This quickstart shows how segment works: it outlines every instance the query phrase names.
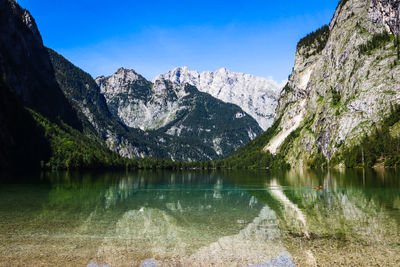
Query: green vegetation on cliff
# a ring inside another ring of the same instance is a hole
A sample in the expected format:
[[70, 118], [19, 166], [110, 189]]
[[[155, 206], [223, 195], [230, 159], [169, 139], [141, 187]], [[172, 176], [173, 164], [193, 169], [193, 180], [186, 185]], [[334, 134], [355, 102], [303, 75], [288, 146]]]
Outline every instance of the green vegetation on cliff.
[[340, 162], [344, 163], [346, 167], [371, 167], [378, 165], [389, 167], [396, 167], [400, 166], [400, 134], [397, 130], [400, 123], [400, 106], [392, 107], [391, 114], [385, 119], [381, 125], [377, 126], [375, 130], [369, 135], [363, 137], [360, 144], [349, 148], [343, 151], [342, 153], [332, 160], [333, 165]]
[[325, 47], [327, 43], [329, 36], [330, 32], [329, 27], [328, 25], [324, 25], [324, 26], [309, 34], [300, 40], [297, 45], [297, 49], [298, 51], [303, 48], [308, 48], [308, 50], [306, 54], [306, 57], [311, 57], [309, 56], [315, 55], [321, 52]]
[[172, 169], [191, 168], [192, 165], [168, 160], [148, 158], [144, 159], [130, 159], [122, 157], [117, 153], [109, 150], [102, 140], [92, 137], [88, 137], [79, 131], [62, 122], [54, 123], [35, 111], [27, 109], [36, 123], [36, 128], [40, 129], [47, 144], [49, 152], [48, 157], [40, 159], [40, 168], [45, 169], [57, 170], [108, 169]]
[[57, 124], [51, 122], [43, 116], [33, 110], [29, 110], [37, 124], [37, 126], [43, 129], [44, 136], [48, 141], [51, 153], [48, 161], [42, 159], [41, 164], [41, 168], [56, 169], [84, 169], [107, 168], [114, 168], [124, 166], [126, 160], [122, 158], [117, 154], [111, 151], [98, 140], [87, 137], [77, 130], [62, 122]]
[[397, 38], [394, 38], [394, 36], [386, 32], [382, 33], [373, 35], [372, 39], [370, 40], [366, 43], [359, 46], [359, 50], [361, 54], [370, 54], [373, 50], [384, 47], [385, 45], [389, 43], [393, 40], [395, 39], [395, 46], [397, 46]]
[[226, 159], [217, 162], [219, 166], [223, 168], [236, 169], [264, 169], [269, 168], [273, 169], [282, 168], [288, 168], [289, 166], [284, 159], [284, 153], [278, 153], [277, 155], [273, 155], [267, 151], [263, 151], [264, 148], [274, 136], [278, 133], [278, 129], [281, 119], [277, 119], [273, 125], [266, 131], [251, 142], [238, 149], [234, 154]]

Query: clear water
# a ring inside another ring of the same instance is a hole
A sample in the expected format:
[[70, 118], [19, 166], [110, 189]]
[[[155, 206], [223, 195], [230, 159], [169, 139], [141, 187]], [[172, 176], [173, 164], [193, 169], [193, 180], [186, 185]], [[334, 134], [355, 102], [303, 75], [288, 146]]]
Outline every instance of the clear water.
[[242, 171], [220, 172], [174, 172], [156, 171], [125, 173], [48, 173], [21, 175], [3, 175], [0, 184], [0, 266], [86, 266], [90, 263], [114, 266], [138, 266], [146, 259], [152, 259], [160, 266], [245, 266], [267, 262], [281, 255], [287, 255], [299, 266], [400, 266], [400, 174], [394, 170], [353, 170], [328, 172], [294, 171], [279, 173]]

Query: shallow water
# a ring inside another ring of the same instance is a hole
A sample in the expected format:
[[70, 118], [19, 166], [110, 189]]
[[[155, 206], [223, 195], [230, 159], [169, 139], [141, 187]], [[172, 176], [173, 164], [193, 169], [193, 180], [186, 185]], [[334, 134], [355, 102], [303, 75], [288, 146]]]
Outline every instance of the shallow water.
[[138, 266], [146, 259], [153, 259], [158, 266], [245, 266], [267, 262], [282, 255], [288, 256], [299, 266], [335, 266], [341, 264], [347, 266], [400, 266], [400, 174], [394, 170], [352, 170], [327, 172], [295, 171], [272, 173], [263, 171], [199, 172], [187, 172], [143, 171], [127, 173], [46, 173], [23, 175], [3, 175], [0, 184], [0, 266], [86, 266], [90, 263], [114, 266]]

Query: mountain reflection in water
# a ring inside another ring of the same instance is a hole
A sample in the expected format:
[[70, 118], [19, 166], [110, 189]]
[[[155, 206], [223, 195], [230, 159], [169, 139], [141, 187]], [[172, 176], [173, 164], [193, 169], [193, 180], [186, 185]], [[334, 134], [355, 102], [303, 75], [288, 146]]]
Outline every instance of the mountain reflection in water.
[[282, 255], [290, 256], [298, 266], [310, 265], [374, 265], [395, 266], [400, 264], [400, 237], [399, 233], [400, 217], [400, 183], [397, 172], [393, 170], [348, 170], [327, 172], [293, 171], [282, 173], [272, 173], [263, 171], [199, 172], [181, 172], [145, 171], [130, 173], [53, 173], [31, 174], [23, 176], [5, 175], [0, 190], [0, 265], [68, 265], [86, 265], [91, 262], [109, 264], [113, 266], [135, 266], [147, 259], [153, 259], [160, 266], [208, 266], [213, 264], [219, 266], [244, 266], [265, 262]]

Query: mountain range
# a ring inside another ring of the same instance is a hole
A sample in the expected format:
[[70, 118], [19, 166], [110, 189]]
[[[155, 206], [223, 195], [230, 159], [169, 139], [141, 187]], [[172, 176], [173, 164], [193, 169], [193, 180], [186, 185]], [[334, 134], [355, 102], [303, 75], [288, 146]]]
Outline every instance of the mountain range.
[[[100, 77], [95, 80], [88, 74], [74, 65], [57, 52], [45, 47], [35, 21], [28, 11], [20, 7], [15, 1], [0, 0], [0, 9], [3, 15], [1, 19], [0, 60], [2, 83], [2, 91], [5, 95], [3, 108], [11, 108], [2, 112], [3, 118], [0, 122], [4, 130], [2, 134], [2, 150], [3, 166], [15, 165], [22, 158], [20, 150], [28, 150], [32, 145], [32, 153], [26, 153], [30, 159], [35, 158], [33, 165], [37, 166], [52, 162], [56, 167], [93, 161], [91, 152], [86, 155], [86, 150], [107, 149], [127, 158], [157, 158], [184, 161], [199, 161], [219, 159], [230, 155], [238, 148], [255, 138], [262, 130], [257, 121], [235, 104], [215, 98], [209, 94], [199, 91], [195, 86], [184, 83], [179, 84], [163, 78], [150, 82], [132, 70], [120, 69], [109, 77]], [[11, 105], [11, 97], [19, 101], [18, 108], [31, 122], [26, 124], [7, 114], [18, 114], [12, 110], [17, 105]], [[86, 140], [93, 140], [94, 147], [78, 146], [82, 151], [74, 153], [74, 147], [79, 143], [92, 144]], [[75, 158], [75, 162], [61, 160], [63, 152]], [[24, 134], [36, 128], [38, 136], [27, 138]], [[34, 157], [38, 147], [45, 152], [42, 156]], [[10, 150], [15, 154], [14, 158], [9, 158]], [[22, 147], [26, 142], [31, 145]], [[41, 144], [33, 145], [41, 140]], [[62, 132], [63, 138], [58, 137]]]
[[264, 131], [272, 125], [278, 103], [280, 91], [282, 90], [283, 86], [271, 80], [247, 74], [231, 72], [225, 68], [220, 69], [214, 72], [209, 71], [201, 72], [191, 70], [186, 67], [180, 67], [159, 76], [155, 79], [166, 79], [179, 84], [183, 84], [187, 83], [197, 87], [199, 91], [207, 93], [225, 102], [235, 104], [242, 108], [247, 113], [255, 119]]
[[235, 151], [239, 147], [255, 138], [262, 130], [254, 119], [237, 106], [217, 99], [206, 93], [202, 93], [195, 87], [187, 83], [179, 84], [160, 78], [150, 82], [134, 71], [121, 68], [110, 77], [98, 77], [96, 81], [107, 102], [110, 111], [116, 120], [120, 121], [129, 127], [141, 130], [159, 137], [158, 142], [159, 146], [168, 145], [172, 142], [165, 138], [180, 140], [187, 140], [187, 144], [181, 144], [189, 149], [196, 149], [200, 154], [196, 156], [185, 156], [184, 148], [178, 153], [170, 153], [174, 150], [169, 150], [168, 158], [188, 161], [208, 159], [209, 160], [227, 156]]
[[198, 72], [184, 67], [176, 68], [149, 81], [133, 70], [121, 68], [108, 77], [102, 76], [95, 79], [56, 52], [45, 47], [33, 17], [13, 0], [0, 0], [0, 127], [0, 168], [14, 168], [21, 164], [31, 167], [62, 168], [109, 167], [134, 164], [126, 159], [153, 158], [177, 161], [204, 161], [226, 159], [217, 162], [217, 166], [262, 168], [287, 165], [301, 167], [380, 165], [395, 166], [400, 163], [400, 100], [399, 96], [400, 30], [400, 0], [341, 0], [332, 21], [299, 41], [293, 71], [284, 87], [272, 81], [247, 74], [231, 72], [224, 68], [213, 72]]

